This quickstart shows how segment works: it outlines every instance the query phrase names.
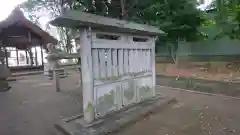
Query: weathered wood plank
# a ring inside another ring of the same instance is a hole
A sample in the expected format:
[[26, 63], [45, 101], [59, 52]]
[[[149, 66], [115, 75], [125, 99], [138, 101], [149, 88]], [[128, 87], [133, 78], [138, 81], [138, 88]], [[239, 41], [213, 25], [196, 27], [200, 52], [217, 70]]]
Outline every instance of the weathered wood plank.
[[118, 76], [118, 58], [117, 49], [113, 49], [112, 52], [113, 68], [113, 76]]
[[107, 71], [106, 65], [105, 50], [106, 49], [100, 49], [99, 53], [100, 67], [100, 72], [101, 78], [106, 78], [106, 71], [107, 73], [106, 69]]
[[99, 49], [94, 49], [93, 48], [92, 53], [93, 57], [92, 55], [93, 61], [93, 73], [94, 71], [93, 75], [94, 73], [94, 79], [99, 79], [100, 77], [100, 70], [99, 55]]
[[94, 42], [93, 43], [92, 49], [93, 48], [99, 48], [103, 49], [105, 48], [120, 49], [150, 49], [153, 47], [150, 45], [145, 44], [143, 45], [132, 44], [130, 45], [125, 43], [127, 42], [116, 41], [112, 42], [108, 42], [108, 43], [107, 45], [105, 40], [105, 42], [103, 41], [96, 41]]
[[118, 68], [119, 76], [122, 76], [124, 73], [124, 58], [123, 49], [118, 49]]
[[127, 49], [122, 50], [124, 51], [124, 74], [125, 74], [129, 73], [129, 50]]
[[145, 35], [151, 35], [164, 34], [164, 32], [162, 31], [157, 27], [141, 24], [130, 22], [123, 20], [114, 19], [87, 13], [76, 10], [70, 10], [60, 14], [62, 15], [58, 17], [49, 23], [53, 24], [52, 25], [64, 27], [69, 27], [73, 28], [74, 27], [87, 26], [95, 28], [103, 28], [108, 29], [108, 31], [122, 32], [131, 33], [135, 33]]
[[106, 61], [107, 65], [107, 77], [112, 77], [113, 73], [112, 72], [112, 58], [111, 49], [107, 49], [107, 63]]

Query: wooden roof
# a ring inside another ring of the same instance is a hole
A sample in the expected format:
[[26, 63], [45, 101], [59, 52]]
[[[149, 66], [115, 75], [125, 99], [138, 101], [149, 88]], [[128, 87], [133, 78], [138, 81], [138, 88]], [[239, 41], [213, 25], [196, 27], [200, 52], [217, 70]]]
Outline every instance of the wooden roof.
[[50, 22], [52, 25], [64, 27], [69, 27], [73, 28], [84, 27], [88, 26], [93, 28], [100, 29], [104, 29], [107, 31], [111, 31], [126, 33], [134, 33], [146, 35], [154, 35], [163, 34], [165, 33], [161, 30], [159, 28], [147, 25], [130, 22], [122, 20], [115, 19], [113, 18], [109, 18], [92, 14], [87, 13], [75, 10], [71, 10], [63, 13], [63, 14], [52, 21]]
[[20, 49], [25, 49], [30, 46], [34, 46], [45, 45], [49, 43], [57, 44], [58, 41], [52, 36], [43, 30], [38, 26], [30, 21], [24, 17], [24, 15], [19, 8], [15, 8], [12, 12], [8, 17], [7, 19], [1, 22], [0, 23], [0, 39], [2, 43], [3, 46], [10, 47], [16, 47]]

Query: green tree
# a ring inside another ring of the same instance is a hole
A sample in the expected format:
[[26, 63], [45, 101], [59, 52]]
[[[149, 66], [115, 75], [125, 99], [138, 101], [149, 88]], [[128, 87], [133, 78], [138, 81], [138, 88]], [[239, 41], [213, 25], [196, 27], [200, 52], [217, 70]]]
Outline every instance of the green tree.
[[170, 55], [172, 56], [174, 62], [177, 62], [177, 58], [176, 53], [177, 50], [179, 45], [179, 41], [195, 41], [200, 40], [204, 37], [203, 36], [201, 32], [199, 32], [198, 28], [205, 21], [203, 17], [203, 12], [196, 8], [198, 3], [196, 1], [182, 0], [149, 0], [147, 1], [140, 1], [141, 4], [137, 4], [133, 10], [132, 8], [133, 11], [129, 13], [131, 17], [129, 18], [136, 21], [142, 23], [158, 26], [161, 29], [167, 34], [159, 37], [159, 42], [158, 40], [157, 45], [168, 45]]
[[[37, 14], [33, 12], [44, 10], [50, 12], [53, 18], [60, 14], [63, 8], [66, 9], [76, 9], [100, 15], [107, 16], [115, 18], [124, 19], [157, 26], [158, 27], [163, 30], [167, 33], [165, 36], [161, 36], [157, 44], [161, 44], [164, 45], [168, 44], [170, 47], [169, 51], [175, 62], [175, 56], [179, 41], [181, 40], [188, 41], [194, 41], [198, 40], [202, 38], [202, 34], [197, 29], [204, 21], [202, 18], [202, 12], [196, 8], [198, 4], [193, 0], [130, 0], [63, 0], [60, 3], [59, 0], [30, 0], [23, 4], [23, 8], [30, 12], [33, 16]], [[67, 42], [64, 44], [69, 44], [68, 36], [71, 35], [71, 32], [65, 30], [65, 31], [60, 33], [63, 38], [62, 40]]]
[[206, 19], [210, 21], [207, 22], [211, 22], [202, 27], [201, 31], [207, 34], [209, 39], [216, 39], [223, 36], [227, 36], [233, 39], [239, 39], [240, 37], [240, 0], [214, 0], [211, 5], [210, 5], [206, 11], [207, 13], [205, 16]]

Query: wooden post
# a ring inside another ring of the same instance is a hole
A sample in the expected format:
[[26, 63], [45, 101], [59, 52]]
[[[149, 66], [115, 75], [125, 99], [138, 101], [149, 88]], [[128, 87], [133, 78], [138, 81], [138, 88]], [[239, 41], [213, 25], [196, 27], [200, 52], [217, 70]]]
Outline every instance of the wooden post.
[[43, 52], [43, 45], [41, 45], [41, 56], [42, 64], [44, 67], [44, 65]]
[[36, 46], [35, 49], [35, 63], [37, 67], [38, 65], [37, 52]]
[[80, 44], [82, 45], [80, 51], [81, 59], [82, 83], [83, 99], [84, 119], [87, 123], [91, 123], [94, 119], [94, 104], [95, 104], [94, 100], [93, 81], [93, 75], [92, 64], [92, 60], [91, 55], [92, 57], [91, 50], [92, 45], [91, 41], [92, 39], [91, 32], [91, 28], [84, 28], [80, 30]]
[[150, 59], [152, 59], [151, 63], [152, 67], [152, 73], [153, 79], [152, 77], [153, 89], [153, 96], [156, 96], [156, 71], [155, 67], [156, 69], [155, 64], [156, 64], [155, 61], [155, 45], [156, 37], [155, 37], [153, 38], [152, 39], [152, 56], [151, 54], [152, 58]]
[[7, 67], [9, 67], [8, 58], [8, 54], [7, 49], [8, 48], [4, 47], [5, 55], [6, 63]]
[[17, 64], [19, 67], [19, 60], [18, 49], [16, 47], [16, 52], [17, 60]]
[[29, 62], [27, 54], [27, 51], [25, 49], [25, 53], [26, 57], [25, 55], [26, 61], [26, 63], [28, 66]]
[[59, 81], [60, 77], [59, 79], [59, 74], [58, 74], [56, 69], [52, 69], [53, 77], [53, 81], [55, 85], [56, 91], [56, 92], [60, 92], [60, 79]]

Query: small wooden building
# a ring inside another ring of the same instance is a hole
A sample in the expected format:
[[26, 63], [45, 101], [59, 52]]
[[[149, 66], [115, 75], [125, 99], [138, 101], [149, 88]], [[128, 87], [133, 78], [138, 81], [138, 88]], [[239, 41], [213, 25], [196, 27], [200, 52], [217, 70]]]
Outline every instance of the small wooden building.
[[18, 8], [17, 8], [12, 11], [12, 12], [8, 17], [8, 18], [0, 22], [0, 47], [5, 53], [5, 62], [9, 68], [10, 67], [12, 70], [23, 69], [28, 69], [39, 68], [43, 67], [43, 49], [46, 49], [46, 45], [50, 43], [56, 45], [58, 41], [53, 37], [38, 26], [27, 19], [24, 16], [23, 12]]
[[155, 96], [155, 43], [156, 36], [165, 33], [156, 27], [140, 24], [99, 16], [78, 11], [65, 11], [62, 15], [51, 22], [51, 24], [58, 26], [65, 27], [78, 28], [80, 32], [80, 38], [78, 42], [81, 46], [80, 52], [81, 58], [83, 97], [84, 118], [86, 122], [91, 122], [95, 119], [102, 117], [110, 112], [115, 111], [134, 103], [138, 103], [144, 100]]

